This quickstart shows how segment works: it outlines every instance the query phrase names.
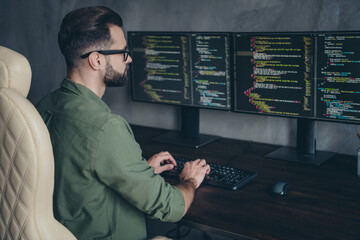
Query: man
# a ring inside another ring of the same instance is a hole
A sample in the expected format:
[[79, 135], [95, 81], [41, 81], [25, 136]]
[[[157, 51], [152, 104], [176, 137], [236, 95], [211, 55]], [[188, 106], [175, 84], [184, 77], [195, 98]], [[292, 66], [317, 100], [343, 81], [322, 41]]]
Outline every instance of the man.
[[132, 130], [126, 121], [119, 116], [111, 114], [110, 109], [101, 99], [107, 86], [122, 86], [126, 83], [128, 66], [132, 61], [122, 29], [122, 21], [120, 15], [105, 7], [89, 7], [72, 11], [64, 17], [58, 37], [59, 45], [67, 64], [67, 76], [63, 81], [60, 88], [40, 101], [37, 107], [49, 130], [54, 151], [55, 165], [54, 215], [61, 222], [80, 240], [99, 239], [146, 239], [145, 214], [153, 218], [173, 222], [178, 221], [188, 210], [193, 200], [195, 192], [210, 169], [204, 160], [199, 159], [187, 164], [179, 177], [180, 181], [179, 185], [173, 186], [165, 182], [159, 174], [176, 166], [176, 161], [167, 151], [155, 155], [147, 161], [142, 158], [141, 151], [133, 136]]

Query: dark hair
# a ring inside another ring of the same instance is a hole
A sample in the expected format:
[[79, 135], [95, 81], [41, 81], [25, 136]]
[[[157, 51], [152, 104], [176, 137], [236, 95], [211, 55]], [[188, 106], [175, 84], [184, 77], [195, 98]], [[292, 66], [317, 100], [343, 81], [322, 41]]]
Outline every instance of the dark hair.
[[79, 60], [81, 60], [80, 56], [87, 51], [96, 50], [96, 48], [108, 48], [111, 44], [111, 40], [109, 28], [109, 25], [115, 25], [122, 27], [123, 23], [121, 17], [115, 12], [107, 7], [99, 6], [90, 7], [77, 9], [70, 12], [65, 16], [61, 24], [61, 27], [58, 36], [58, 43], [62, 53], [64, 55], [66, 62], [68, 68], [76, 67]]

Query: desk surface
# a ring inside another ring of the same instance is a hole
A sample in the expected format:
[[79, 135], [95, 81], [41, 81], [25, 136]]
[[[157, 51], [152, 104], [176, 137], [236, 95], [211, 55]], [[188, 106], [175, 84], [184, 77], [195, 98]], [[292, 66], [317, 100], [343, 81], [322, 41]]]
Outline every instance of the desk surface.
[[[251, 170], [259, 173], [256, 178], [239, 190], [235, 191], [226, 190], [206, 185], [202, 185], [197, 191], [195, 200], [188, 213], [182, 220], [184, 224], [238, 238], [261, 239], [282, 239], [286, 240], [307, 239], [360, 239], [360, 179], [356, 174], [356, 161], [355, 157], [343, 155], [337, 155], [320, 166], [316, 166], [284, 161], [265, 159], [264, 155], [276, 149], [277, 146], [223, 138], [215, 142], [197, 149], [172, 145], [168, 145], [152, 142], [151, 138], [167, 132], [159, 129], [133, 126], [135, 137], [146, 156], [165, 150], [175, 155], [191, 158], [204, 158], [210, 162]], [[271, 185], [279, 181], [284, 181], [291, 184], [292, 190], [287, 196], [281, 197], [270, 194]]]

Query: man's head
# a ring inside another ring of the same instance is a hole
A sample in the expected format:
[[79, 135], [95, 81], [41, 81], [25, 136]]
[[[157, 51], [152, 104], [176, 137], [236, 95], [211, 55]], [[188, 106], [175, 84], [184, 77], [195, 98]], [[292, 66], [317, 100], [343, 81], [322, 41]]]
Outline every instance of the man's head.
[[97, 7], [90, 7], [73, 10], [66, 15], [62, 22], [60, 31], [58, 35], [58, 41], [61, 51], [65, 58], [67, 66], [69, 71], [80, 68], [86, 63], [96, 70], [103, 71], [104, 83], [108, 86], [121, 86], [125, 84], [127, 79], [127, 73], [128, 66], [127, 64], [131, 62], [131, 58], [128, 54], [127, 44], [122, 29], [122, 20], [119, 15], [109, 8], [99, 6]]

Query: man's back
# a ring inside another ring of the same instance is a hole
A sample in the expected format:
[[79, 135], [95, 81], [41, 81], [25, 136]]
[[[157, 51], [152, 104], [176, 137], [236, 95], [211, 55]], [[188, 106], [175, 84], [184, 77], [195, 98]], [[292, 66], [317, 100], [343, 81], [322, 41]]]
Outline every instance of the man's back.
[[141, 156], [141, 151], [133, 136], [129, 125], [120, 117], [112, 114], [106, 104], [91, 91], [85, 87], [66, 78], [62, 84], [62, 88], [52, 93], [38, 104], [38, 109], [48, 127], [53, 145], [55, 161], [54, 213], [57, 219], [70, 229], [79, 239], [146, 239], [146, 231], [143, 211], [153, 217], [166, 221], [178, 221], [184, 212], [184, 200], [180, 190], [168, 184], [158, 175], [154, 171]]

